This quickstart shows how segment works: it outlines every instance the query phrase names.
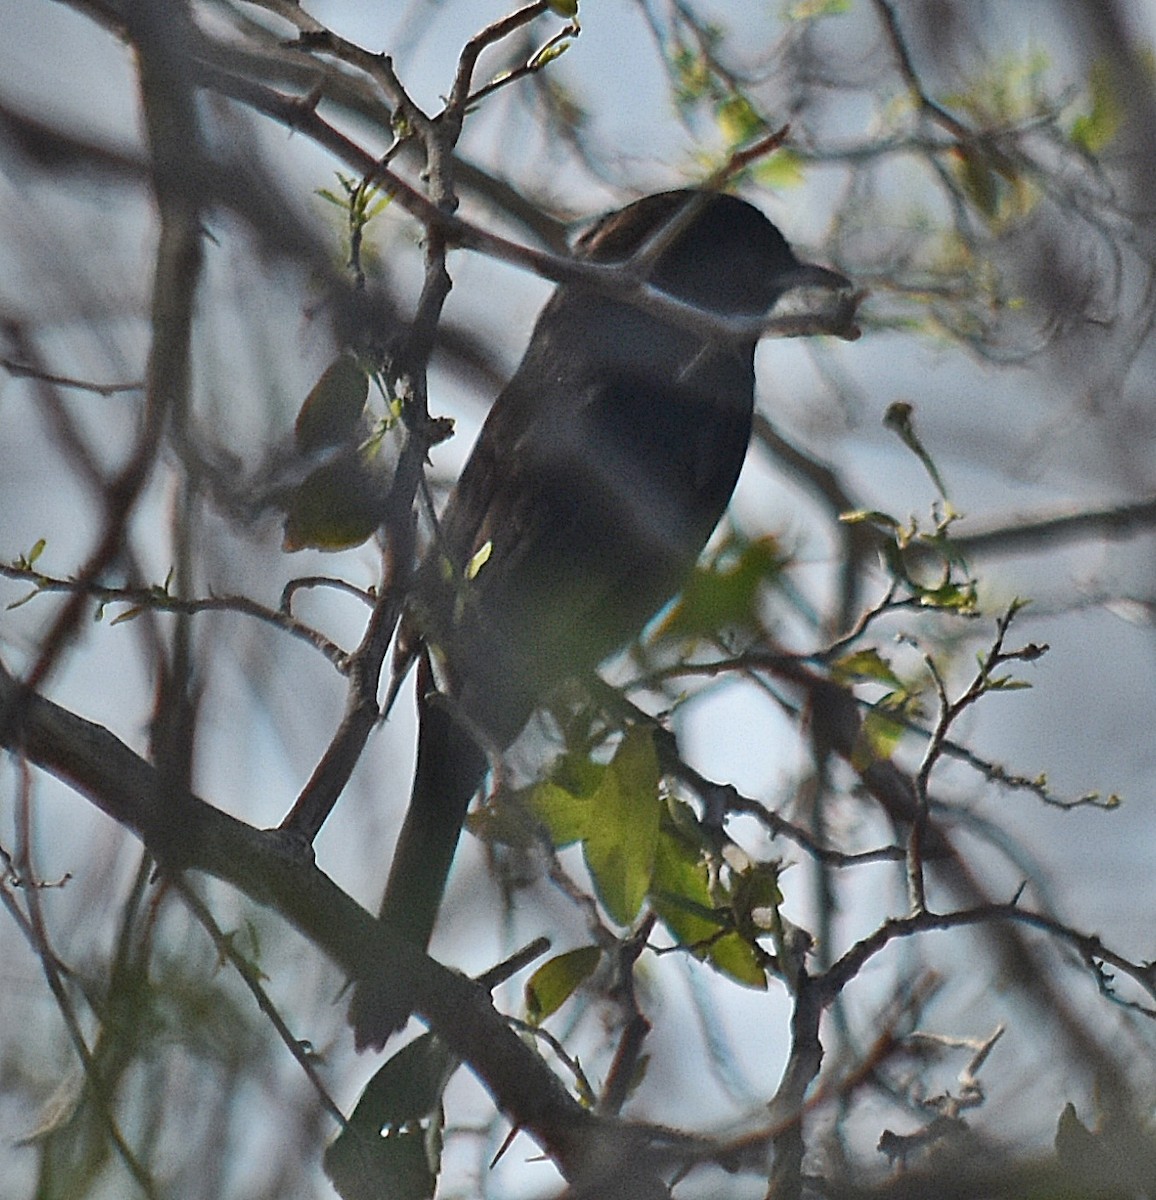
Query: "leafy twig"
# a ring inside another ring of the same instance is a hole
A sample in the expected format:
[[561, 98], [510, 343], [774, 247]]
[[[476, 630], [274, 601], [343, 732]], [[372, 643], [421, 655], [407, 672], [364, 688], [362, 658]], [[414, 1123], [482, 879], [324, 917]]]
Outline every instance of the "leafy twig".
[[[347, 670], [348, 654], [323, 634], [292, 616], [285, 601], [279, 609], [269, 608], [243, 595], [228, 595], [194, 598], [181, 598], [170, 594], [163, 584], [146, 587], [114, 587], [83, 579], [64, 579], [47, 575], [30, 565], [0, 563], [0, 575], [17, 580], [27, 580], [35, 590], [14, 604], [24, 604], [40, 593], [57, 592], [96, 599], [102, 607], [107, 604], [127, 604], [129, 609], [116, 617], [114, 623], [128, 621], [146, 610], [191, 615], [212, 611], [228, 611], [251, 617], [280, 629], [310, 644], [343, 671]], [[296, 581], [299, 586], [317, 586], [319, 581]], [[364, 600], [364, 594], [348, 585], [343, 586]], [[342, 587], [341, 581], [327, 580], [328, 585]]]

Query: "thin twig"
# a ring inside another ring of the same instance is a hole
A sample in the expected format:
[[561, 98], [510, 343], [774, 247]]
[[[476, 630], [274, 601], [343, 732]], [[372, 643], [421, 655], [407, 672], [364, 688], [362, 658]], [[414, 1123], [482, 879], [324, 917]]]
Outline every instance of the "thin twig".
[[100, 384], [96, 382], [47, 372], [33, 365], [18, 362], [6, 357], [0, 357], [0, 367], [4, 368], [13, 378], [28, 378], [61, 387], [91, 392], [104, 398], [108, 398], [121, 393], [143, 390], [145, 385], [142, 381]]
[[233, 939], [220, 928], [209, 909], [185, 879], [177, 877], [172, 881], [175, 889], [211, 939], [221, 959], [232, 964], [262, 1013], [268, 1018], [279, 1038], [299, 1065], [317, 1094], [322, 1106], [342, 1129], [346, 1128], [346, 1118], [322, 1081], [313, 1058], [302, 1041], [294, 1036], [262, 984], [261, 972], [237, 950]]
[[[284, 603], [277, 609], [269, 608], [244, 595], [228, 595], [182, 599], [169, 593], [162, 587], [114, 587], [82, 579], [63, 579], [47, 575], [32, 566], [0, 563], [0, 576], [30, 583], [35, 590], [16, 604], [23, 604], [40, 592], [74, 594], [96, 600], [102, 606], [108, 604], [127, 604], [130, 610], [118, 616], [113, 623], [128, 621], [140, 611], [169, 612], [188, 616], [206, 612], [235, 612], [273, 626], [310, 644], [343, 672], [347, 669], [349, 654], [319, 631], [293, 617]], [[343, 588], [365, 600], [366, 594], [348, 584]], [[320, 580], [293, 581], [300, 586], [320, 586]], [[340, 580], [324, 580], [328, 586], [343, 587]]]
[[45, 924], [31, 856], [31, 774], [28, 761], [22, 754], [19, 758], [20, 794], [17, 819], [21, 845], [16, 857], [17, 868], [24, 883], [28, 914], [22, 913], [9, 889], [0, 880], [0, 900], [9, 911], [37, 957], [82, 1068], [93, 1105], [115, 1149], [141, 1191], [151, 1200], [159, 1200], [161, 1194], [155, 1181], [125, 1139], [113, 1111], [112, 1098], [104, 1081], [102, 1070], [86, 1041], [76, 1012], [62, 978], [62, 965], [52, 949]]

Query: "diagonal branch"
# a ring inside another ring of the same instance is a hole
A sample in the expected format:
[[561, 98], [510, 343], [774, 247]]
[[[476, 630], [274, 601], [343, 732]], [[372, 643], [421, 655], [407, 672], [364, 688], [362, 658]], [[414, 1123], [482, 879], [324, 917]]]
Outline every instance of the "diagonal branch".
[[437, 964], [380, 925], [314, 865], [286, 856], [277, 840], [216, 809], [191, 793], [176, 794], [162, 786], [158, 772], [106, 729], [24, 689], [0, 663], [0, 723], [4, 745], [64, 781], [144, 842], [166, 869], [198, 870], [230, 883], [254, 901], [278, 912], [351, 977], [365, 981], [377, 976], [410, 990], [416, 1011], [477, 1076], [512, 1123], [534, 1137], [570, 1181], [595, 1186], [624, 1162], [639, 1166], [647, 1139], [641, 1130], [596, 1117], [572, 1098], [541, 1058], [525, 1045], [493, 1008], [483, 987]]

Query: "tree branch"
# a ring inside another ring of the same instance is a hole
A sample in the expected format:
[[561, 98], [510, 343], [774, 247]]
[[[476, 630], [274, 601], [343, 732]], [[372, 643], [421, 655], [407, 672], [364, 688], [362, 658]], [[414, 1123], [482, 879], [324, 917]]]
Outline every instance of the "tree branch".
[[596, 1117], [572, 1098], [549, 1068], [511, 1030], [478, 984], [436, 963], [380, 925], [314, 865], [287, 856], [280, 841], [216, 809], [191, 793], [176, 794], [163, 786], [158, 772], [106, 729], [28, 691], [0, 663], [0, 723], [4, 745], [64, 781], [144, 842], [165, 870], [196, 870], [219, 878], [289, 921], [351, 978], [366, 981], [378, 976], [411, 991], [416, 1012], [474, 1072], [512, 1123], [532, 1136], [571, 1182], [585, 1189], [614, 1180], [625, 1161], [640, 1171], [647, 1140], [641, 1130]]

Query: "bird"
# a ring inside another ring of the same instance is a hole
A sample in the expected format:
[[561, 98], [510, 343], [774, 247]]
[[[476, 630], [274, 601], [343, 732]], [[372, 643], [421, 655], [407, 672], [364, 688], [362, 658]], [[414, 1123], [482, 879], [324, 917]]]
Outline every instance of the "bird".
[[[413, 791], [391, 866], [379, 920], [414, 947], [427, 950], [469, 802], [485, 779], [489, 757], [511, 745], [537, 708], [565, 681], [586, 676], [638, 634], [684, 583], [729, 503], [746, 455], [753, 419], [758, 322], [786, 292], [800, 288], [851, 289], [846, 276], [799, 260], [777, 227], [756, 206], [728, 192], [682, 189], [649, 195], [601, 218], [575, 243], [576, 259], [638, 271], [645, 287], [629, 293], [582, 280], [561, 282], [539, 315], [522, 362], [494, 402], [415, 575], [395, 654], [395, 679], [417, 659], [419, 728]], [[358, 983], [349, 1012], [358, 1049], [381, 1047], [411, 1014], [404, 986]], [[723, 336], [646, 301], [656, 291], [709, 317], [739, 319], [743, 336]]]

